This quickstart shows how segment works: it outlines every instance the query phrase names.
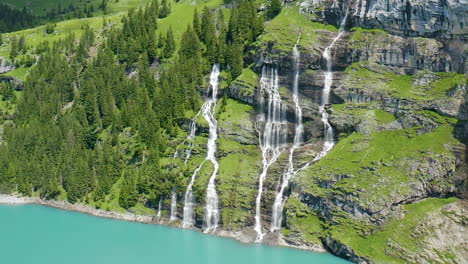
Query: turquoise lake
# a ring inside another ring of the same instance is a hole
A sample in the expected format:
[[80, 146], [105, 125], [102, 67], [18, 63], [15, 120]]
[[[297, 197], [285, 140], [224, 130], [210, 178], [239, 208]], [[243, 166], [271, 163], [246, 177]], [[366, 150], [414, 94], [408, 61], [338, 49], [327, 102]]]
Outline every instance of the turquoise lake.
[[344, 264], [349, 262], [329, 254], [317, 253], [287, 248], [273, 247], [257, 244], [243, 244], [235, 240], [207, 235], [195, 231], [101, 218], [75, 212], [71, 212], [38, 205], [0, 205], [0, 263], [33, 264], [112, 264], [129, 263], [133, 264], [148, 263], [168, 263], [175, 264], [179, 263], [202, 264], [278, 264], [283, 263], [292, 264], [296, 263], [327, 264]]

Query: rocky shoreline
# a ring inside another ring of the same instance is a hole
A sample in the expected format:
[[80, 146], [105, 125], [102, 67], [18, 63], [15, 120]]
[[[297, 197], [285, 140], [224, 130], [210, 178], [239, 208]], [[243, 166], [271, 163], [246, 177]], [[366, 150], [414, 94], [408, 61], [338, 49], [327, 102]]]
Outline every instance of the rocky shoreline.
[[[45, 200], [39, 198], [16, 196], [18, 195], [12, 195], [0, 194], [0, 204], [7, 204], [11, 205], [18, 204], [35, 204], [47, 206], [59, 209], [78, 212], [105, 218], [143, 223], [148, 224], [156, 224], [179, 228], [176, 222], [170, 222], [163, 218], [159, 220], [152, 216], [137, 215], [129, 212], [125, 213], [121, 213], [110, 211], [104, 211], [93, 207], [89, 205], [79, 204], [71, 204], [65, 201]], [[320, 245], [315, 246], [301, 245], [297, 245], [289, 243], [280, 236], [270, 237], [266, 237], [263, 243], [273, 246], [288, 247], [315, 252], [327, 253], [331, 253]], [[255, 237], [249, 234], [250, 233], [247, 229], [235, 231], [219, 229], [217, 232], [209, 234], [223, 237], [235, 239], [242, 243], [253, 243], [255, 238]], [[198, 231], [202, 231], [199, 229], [192, 229]]]

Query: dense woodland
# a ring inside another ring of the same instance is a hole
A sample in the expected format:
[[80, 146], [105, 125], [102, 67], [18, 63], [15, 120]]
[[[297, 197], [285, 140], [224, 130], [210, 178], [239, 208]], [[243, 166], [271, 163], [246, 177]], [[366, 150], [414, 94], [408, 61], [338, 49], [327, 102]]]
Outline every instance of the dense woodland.
[[[16, 191], [26, 195], [37, 193], [43, 198], [52, 199], [62, 195], [70, 202], [84, 201], [93, 202], [98, 206], [118, 180], [123, 178], [119, 201], [120, 207], [131, 208], [140, 197], [146, 197], [149, 205], [154, 204], [186, 180], [183, 175], [171, 175], [171, 171], [161, 168], [159, 161], [161, 157], [174, 154], [166, 151], [168, 140], [177, 134], [184, 120], [184, 113], [191, 110], [198, 110], [201, 104], [200, 90], [206, 85], [205, 78], [214, 62], [228, 71], [227, 82], [240, 74], [244, 65], [243, 54], [262, 31], [265, 17], [259, 14], [252, 1], [242, 0], [234, 5], [228, 22], [221, 11], [207, 9], [196, 11], [193, 22], [183, 34], [178, 52], [171, 28], [165, 34], [155, 35], [159, 18], [167, 16], [170, 11], [166, 4], [154, 1], [144, 8], [130, 11], [122, 20], [122, 26], [109, 28], [106, 41], [97, 42], [93, 31], [88, 28], [77, 43], [71, 36], [50, 45], [43, 45], [40, 58], [29, 74], [24, 86], [24, 95], [19, 99], [17, 111], [12, 121], [5, 123], [5, 144], [0, 145], [0, 192]], [[157, 80], [152, 73], [156, 66], [159, 73]], [[4, 86], [4, 93], [11, 93], [13, 88]]]
[[107, 0], [102, 0], [101, 2], [93, 4], [92, 2], [88, 4], [88, 3], [79, 2], [75, 4], [71, 3], [67, 6], [62, 6], [60, 2], [58, 3], [56, 7], [49, 10], [45, 10], [45, 14], [36, 14], [25, 7], [20, 10], [6, 3], [0, 2], [0, 33], [5, 32], [11, 32], [34, 27], [38, 25], [76, 18], [92, 17], [97, 12], [107, 13]]

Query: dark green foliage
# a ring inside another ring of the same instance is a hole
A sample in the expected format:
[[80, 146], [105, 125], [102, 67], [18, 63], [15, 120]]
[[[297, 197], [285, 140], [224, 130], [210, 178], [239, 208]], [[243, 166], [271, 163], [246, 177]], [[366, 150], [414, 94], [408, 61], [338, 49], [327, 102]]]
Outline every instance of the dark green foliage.
[[[168, 197], [172, 191], [185, 189], [186, 176], [162, 166], [159, 161], [172, 155], [166, 145], [167, 139], [180, 133], [180, 126], [186, 122], [188, 113], [199, 110], [201, 98], [198, 92], [204, 85], [205, 78], [213, 63], [219, 63], [223, 69], [231, 69], [227, 81], [240, 74], [243, 67], [243, 53], [262, 30], [261, 20], [252, 1], [243, 0], [235, 5], [229, 25], [224, 21], [223, 13], [205, 8], [200, 16], [196, 10], [193, 22], [182, 35], [180, 43], [176, 43], [172, 28], [157, 37], [156, 33], [159, 17], [169, 16], [170, 8], [168, 1], [159, 2], [154, 0], [143, 8], [132, 10], [122, 17], [121, 27], [110, 27], [98, 42], [91, 27], [83, 26], [79, 43], [72, 34], [54, 43], [44, 42], [29, 48], [29, 53], [35, 52], [39, 61], [27, 53], [26, 37], [12, 39], [11, 57], [18, 63], [27, 67], [33, 65], [24, 84], [24, 94], [16, 100], [12, 85], [1, 85], [0, 90], [3, 100], [10, 102], [17, 100], [17, 110], [4, 125], [4, 139], [7, 144], [0, 144], [0, 192], [18, 192], [28, 195], [35, 193], [46, 199], [65, 197], [72, 203], [94, 201], [98, 207], [115, 197], [121, 207], [129, 209], [139, 201], [151, 204], [161, 197]], [[67, 9], [73, 9], [78, 16], [92, 13], [95, 7], [89, 6], [84, 10], [73, 6]], [[106, 10], [107, 1], [102, 1], [99, 9]], [[48, 34], [54, 33], [53, 28], [47, 26]], [[61, 14], [65, 8], [60, 7], [56, 14]]]
[[216, 26], [214, 17], [211, 11], [207, 8], [205, 8], [202, 15], [202, 28], [200, 37], [206, 47], [206, 56], [210, 64], [212, 64], [218, 61], [218, 42], [215, 25]]
[[32, 27], [38, 23], [37, 18], [31, 14], [25, 9], [21, 10], [14, 8], [9, 5], [5, 3], [0, 3], [0, 32], [10, 32]]
[[173, 33], [172, 28], [168, 28], [170, 29], [168, 30], [165, 38], [165, 42], [164, 46], [163, 53], [164, 58], [170, 58], [173, 54], [175, 52], [176, 46]]
[[194, 13], [193, 24], [192, 22], [193, 28], [199, 38], [201, 37], [201, 27], [199, 14], [197, 9], [195, 7]]
[[281, 12], [282, 6], [282, 1], [280, 0], [271, 0], [270, 6], [270, 10], [269, 10], [268, 14], [270, 18], [273, 18]]
[[242, 72], [244, 62], [243, 55], [243, 49], [244, 49], [242, 44], [235, 43], [227, 46], [226, 61], [227, 64], [231, 67], [231, 71], [232, 77], [233, 79], [241, 74]]
[[169, 3], [168, 4], [167, 0], [162, 0], [161, 4], [161, 8], [159, 10], [159, 18], [163, 18], [167, 17], [170, 13], [171, 9]]
[[240, 0], [237, 5], [233, 8], [231, 17], [229, 23], [229, 33], [228, 37], [231, 42], [235, 42], [247, 45], [250, 45], [254, 40], [263, 30], [263, 21], [262, 17], [257, 14], [255, 5], [254, 1], [244, 0]]
[[54, 33], [55, 29], [55, 27], [56, 25], [52, 23], [47, 23], [49, 24], [46, 24], [45, 30], [47, 34], [51, 34]]
[[2, 101], [16, 100], [16, 97], [14, 93], [14, 88], [12, 83], [10, 82], [3, 82], [5, 83], [0, 83], [0, 93]]

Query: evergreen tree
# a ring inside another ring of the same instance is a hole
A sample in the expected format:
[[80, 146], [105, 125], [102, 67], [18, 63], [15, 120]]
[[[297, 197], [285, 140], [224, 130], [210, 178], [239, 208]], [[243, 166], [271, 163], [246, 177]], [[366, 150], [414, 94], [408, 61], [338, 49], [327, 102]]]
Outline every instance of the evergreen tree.
[[201, 27], [200, 20], [197, 8], [196, 7], [194, 11], [193, 24], [193, 28], [199, 39], [200, 37], [201, 39]]
[[282, 1], [280, 0], [271, 0], [269, 13], [269, 17], [272, 18], [273, 18], [281, 12], [282, 6]]
[[136, 181], [134, 173], [136, 172], [127, 170], [124, 174], [124, 179], [122, 183], [120, 195], [119, 200], [119, 205], [124, 208], [127, 209], [136, 205], [138, 198], [138, 193], [136, 187]]
[[19, 55], [19, 45], [18, 41], [16, 37], [12, 37], [11, 40], [11, 45], [10, 54], [9, 56], [12, 61]]
[[206, 47], [206, 56], [210, 65], [218, 61], [218, 42], [216, 34], [216, 25], [211, 11], [207, 8], [203, 9], [202, 21], [201, 40], [205, 43]]
[[153, 30], [152, 29], [149, 33], [148, 37], [148, 41], [147, 54], [149, 61], [152, 62], [156, 60], [158, 56], [158, 45], [155, 34]]
[[165, 38], [165, 43], [163, 52], [164, 56], [164, 58], [170, 58], [174, 52], [176, 48], [176, 46], [172, 29], [172, 27], [170, 27]]
[[161, 7], [159, 11], [159, 18], [163, 18], [167, 17], [170, 13], [170, 7], [167, 1], [168, 0], [162, 0], [161, 5]]

